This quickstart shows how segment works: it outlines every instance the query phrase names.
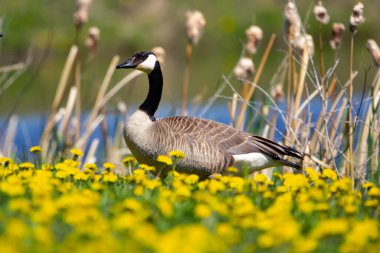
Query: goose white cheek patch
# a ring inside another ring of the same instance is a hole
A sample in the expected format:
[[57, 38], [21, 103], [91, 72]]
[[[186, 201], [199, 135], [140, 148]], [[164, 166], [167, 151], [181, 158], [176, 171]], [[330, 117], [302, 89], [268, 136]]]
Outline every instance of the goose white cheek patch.
[[136, 68], [147, 73], [149, 73], [154, 69], [157, 59], [153, 54], [150, 54], [146, 60], [139, 64]]

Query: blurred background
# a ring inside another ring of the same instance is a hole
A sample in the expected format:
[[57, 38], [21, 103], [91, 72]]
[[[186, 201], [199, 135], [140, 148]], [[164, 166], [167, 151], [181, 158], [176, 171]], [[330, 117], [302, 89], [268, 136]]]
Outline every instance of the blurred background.
[[[193, 51], [190, 74], [190, 100], [197, 97], [201, 102], [213, 95], [223, 75], [229, 75], [240, 57], [245, 39], [245, 30], [252, 25], [260, 26], [264, 32], [264, 37], [253, 60], [257, 66], [272, 32], [278, 36], [261, 79], [259, 85], [269, 89], [269, 82], [286, 53], [287, 47], [284, 37], [283, 11], [286, 0], [221, 0], [215, 1], [193, 0], [180, 1], [158, 0], [109, 0], [105, 1], [93, 0], [90, 8], [88, 22], [84, 24], [78, 35], [73, 22], [73, 14], [76, 8], [76, 1], [42, 0], [9, 0], [0, 2], [0, 32], [4, 34], [0, 41], [0, 66], [6, 66], [30, 60], [30, 64], [25, 71], [14, 77], [2, 75], [3, 80], [10, 78], [14, 79], [9, 87], [0, 94], [0, 117], [12, 114], [40, 113], [49, 111], [68, 52], [73, 43], [78, 43], [84, 64], [82, 75], [82, 101], [84, 110], [91, 107], [111, 59], [116, 53], [123, 61], [137, 51], [149, 49], [156, 46], [161, 46], [166, 50], [167, 56], [164, 71], [165, 82], [163, 103], [179, 107], [185, 61], [186, 34], [184, 24], [186, 10], [196, 10], [203, 12], [207, 23], [203, 37]], [[379, 26], [380, 22], [380, 1], [376, 0], [364, 0], [366, 22], [360, 26], [355, 43], [355, 69], [364, 70], [372, 65], [372, 60], [365, 46], [366, 40], [372, 38], [380, 42]], [[327, 44], [331, 33], [331, 22], [340, 22], [347, 24], [353, 5], [358, 1], [348, 0], [323, 1], [330, 15], [330, 23], [323, 27], [324, 38]], [[110, 107], [123, 100], [129, 106], [134, 106], [144, 98], [147, 88], [145, 76], [140, 76], [116, 95], [108, 105]], [[312, 10], [316, 1], [296, 1], [307, 32], [316, 36], [318, 29]], [[346, 30], [343, 46], [339, 55], [341, 62], [337, 69], [338, 77], [342, 83], [348, 79], [349, 34]], [[91, 60], [85, 47], [87, 32], [92, 25], [100, 28], [100, 39], [96, 55]], [[325, 55], [326, 66], [330, 67], [333, 63], [332, 52], [326, 43]], [[117, 71], [113, 77], [111, 86], [128, 73], [125, 71]], [[357, 90], [363, 88], [363, 70], [356, 79]]]

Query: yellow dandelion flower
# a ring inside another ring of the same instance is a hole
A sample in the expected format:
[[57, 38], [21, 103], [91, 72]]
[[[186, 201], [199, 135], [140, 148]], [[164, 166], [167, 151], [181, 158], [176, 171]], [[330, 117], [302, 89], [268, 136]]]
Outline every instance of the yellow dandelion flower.
[[54, 166], [50, 164], [43, 164], [42, 166], [42, 170], [46, 170], [49, 171], [53, 170]]
[[24, 198], [12, 198], [14, 199], [10, 200], [8, 205], [10, 210], [22, 213], [27, 214], [32, 210], [32, 206], [29, 200], [28, 200]]
[[104, 187], [101, 183], [97, 182], [93, 182], [95, 183], [92, 183], [90, 187], [91, 187], [92, 190], [97, 191], [102, 190]]
[[117, 181], [118, 179], [118, 178], [115, 174], [111, 173], [107, 173], [103, 175], [103, 181], [106, 182], [112, 182], [112, 183]]
[[375, 185], [375, 184], [371, 182], [367, 182], [363, 184], [362, 187], [363, 188], [367, 189], [370, 188], [374, 187]]
[[313, 168], [307, 167], [309, 168], [305, 168], [305, 171], [308, 177], [314, 182], [318, 180], [319, 178], [319, 173]]
[[376, 187], [372, 187], [368, 192], [368, 195], [374, 197], [380, 197], [380, 188]]
[[70, 150], [70, 153], [74, 155], [75, 156], [79, 156], [77, 157], [82, 156], [84, 155], [82, 150], [75, 148], [74, 148]]
[[258, 183], [265, 183], [268, 179], [266, 175], [259, 173], [257, 174], [255, 174], [254, 177], [254, 181], [256, 181]]
[[111, 163], [107, 162], [105, 163], [103, 163], [103, 167], [107, 170], [110, 171], [115, 169], [115, 165]]
[[369, 199], [371, 200], [367, 200], [364, 202], [364, 206], [369, 207], [377, 207], [379, 203], [377, 199]]
[[144, 170], [147, 171], [151, 171], [152, 172], [156, 171], [156, 168], [154, 166], [150, 166], [146, 164], [141, 164], [139, 167]]
[[129, 165], [134, 166], [137, 162], [136, 158], [132, 156], [128, 156], [123, 159], [123, 164], [125, 165]]
[[32, 153], [40, 153], [42, 149], [41, 148], [40, 146], [35, 146], [31, 147], [29, 151]]
[[163, 155], [159, 155], [156, 160], [159, 162], [163, 163], [170, 166], [171, 164], [172, 166], [172, 160], [169, 156]]
[[94, 171], [98, 168], [97, 167], [95, 163], [87, 163], [89, 164], [85, 164], [84, 167], [84, 168], [89, 170]]
[[349, 229], [349, 221], [344, 219], [338, 218], [335, 219], [329, 219], [321, 220], [319, 224], [316, 226], [312, 232], [311, 237], [314, 238], [322, 238], [330, 235], [334, 235], [345, 234]]
[[23, 169], [31, 169], [35, 168], [34, 164], [29, 162], [26, 162], [19, 164], [19, 167]]
[[198, 183], [199, 177], [200, 176], [193, 174], [186, 176], [185, 181], [184, 179], [185, 183], [190, 184], [195, 184], [197, 181]]
[[173, 205], [170, 203], [171, 202], [165, 199], [161, 198], [157, 200], [157, 206], [161, 213], [166, 217], [171, 217], [173, 213]]
[[86, 181], [89, 177], [89, 175], [83, 172], [78, 172], [80, 173], [75, 174], [74, 178], [75, 180], [79, 180]]
[[202, 218], [206, 218], [210, 216], [212, 212], [209, 206], [205, 204], [200, 204], [196, 205], [194, 212], [197, 217]]
[[273, 247], [276, 243], [276, 239], [271, 235], [267, 233], [263, 234], [261, 234], [257, 239], [257, 243], [260, 248], [269, 248]]
[[181, 184], [176, 187], [175, 188], [175, 193], [180, 197], [182, 197], [187, 198], [191, 196], [191, 192], [189, 188], [190, 187], [182, 184]]
[[338, 177], [335, 171], [329, 168], [325, 168], [324, 170], [323, 168], [322, 175], [324, 178], [328, 178], [334, 181], [337, 180]]
[[169, 152], [169, 156], [172, 156], [173, 157], [182, 159], [185, 158], [185, 154], [180, 150], [174, 150]]
[[345, 206], [344, 209], [345, 213], [349, 214], [353, 214], [356, 213], [356, 209], [357, 210], [355, 206], [353, 205], [347, 205], [349, 206]]
[[144, 188], [140, 185], [139, 185], [134, 189], [133, 193], [137, 196], [141, 196], [144, 192]]
[[227, 170], [226, 168], [227, 172], [233, 173], [237, 173], [238, 171], [239, 170], [235, 167], [230, 166], [229, 168], [228, 166]]
[[282, 186], [278, 186], [276, 189], [276, 192], [281, 193], [283, 193], [287, 192], [287, 187], [280, 185]]

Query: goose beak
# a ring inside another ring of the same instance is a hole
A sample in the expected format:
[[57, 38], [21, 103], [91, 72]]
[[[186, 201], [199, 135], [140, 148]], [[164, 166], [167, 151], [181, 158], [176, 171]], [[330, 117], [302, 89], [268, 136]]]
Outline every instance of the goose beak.
[[133, 58], [129, 58], [128, 60], [123, 63], [120, 64], [116, 66], [116, 69], [125, 68], [136, 68], [136, 66], [133, 62]]

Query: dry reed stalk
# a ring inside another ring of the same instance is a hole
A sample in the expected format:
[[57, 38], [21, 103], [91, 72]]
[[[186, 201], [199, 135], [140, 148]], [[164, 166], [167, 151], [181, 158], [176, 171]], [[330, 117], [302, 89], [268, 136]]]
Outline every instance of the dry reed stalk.
[[[373, 129], [373, 117], [377, 107], [378, 107], [380, 96], [379, 88], [380, 90], [380, 68], [378, 68], [376, 76], [377, 78], [372, 86], [372, 90], [371, 94], [373, 98], [371, 105], [368, 109], [362, 131], [359, 143], [358, 160], [358, 165], [357, 170], [359, 175], [364, 175], [365, 173], [367, 161], [368, 139], [370, 135], [370, 130]], [[375, 135], [375, 131], [371, 131], [371, 136]], [[377, 139], [372, 139], [375, 140]]]
[[[248, 105], [249, 102], [254, 92], [256, 86], [255, 85], [251, 85], [249, 90], [247, 93], [246, 97], [244, 97], [244, 100], [239, 112], [236, 124], [237, 129], [243, 129], [244, 125], [244, 121], [245, 115]], [[260, 78], [265, 65], [270, 52], [273, 46], [276, 36], [275, 34], [272, 34], [266, 48], [257, 71], [253, 80], [253, 84], [257, 84]]]
[[75, 107], [75, 115], [74, 134], [74, 142], [76, 142], [79, 138], [80, 134], [81, 120], [81, 65], [79, 61], [78, 60], [76, 65], [75, 72], [75, 86], [77, 89], [77, 97]]
[[1, 66], [0, 69], [0, 73], [5, 73], [9, 72], [16, 71], [24, 69], [27, 65], [26, 63], [22, 62], [18, 63], [5, 66]]
[[58, 107], [61, 102], [70, 74], [76, 58], [78, 53], [78, 47], [75, 45], [73, 45], [70, 50], [62, 73], [59, 82], [53, 103], [51, 108], [51, 112], [41, 138], [40, 144], [42, 148], [42, 156], [45, 157], [48, 151], [48, 147], [49, 137], [55, 123], [54, 118], [57, 111]]
[[236, 93], [234, 93], [232, 97], [232, 102], [229, 102], [228, 105], [229, 110], [230, 114], [230, 123], [233, 127], [235, 124], [236, 110], [237, 106], [238, 94]]
[[88, 129], [84, 132], [80, 138], [74, 146], [75, 146], [80, 149], [84, 149], [82, 148], [85, 147], [89, 138], [93, 132], [98, 126], [104, 118], [104, 116], [103, 115], [99, 115], [88, 125]]
[[334, 91], [337, 81], [338, 80], [334, 77], [328, 87], [328, 89], [326, 95], [326, 99], [330, 98], [332, 95]]
[[[309, 60], [309, 51], [306, 39], [304, 43], [305, 43], [302, 55], [300, 70], [299, 78], [296, 91], [295, 99], [293, 105], [293, 116], [298, 109], [300, 105], [300, 103], [305, 85], [305, 77], [306, 77]], [[296, 135], [297, 135], [299, 127], [299, 125], [294, 119], [292, 125], [292, 126], [295, 131]]]
[[133, 70], [131, 73], [126, 76], [115, 85], [102, 99], [100, 105], [100, 107], [102, 107], [119, 91], [128, 83], [135, 78], [140, 75], [144, 73], [143, 72], [138, 70]]
[[103, 119], [100, 123], [101, 134], [103, 139], [103, 144], [106, 156], [108, 159], [110, 156], [110, 147], [109, 142], [107, 136], [108, 128], [106, 118], [106, 114], [103, 109], [102, 109], [100, 113], [103, 115]]
[[98, 147], [99, 143], [99, 139], [98, 138], [94, 138], [91, 143], [85, 159], [83, 165], [90, 163], [94, 163], [96, 160], [96, 151]]
[[[353, 81], [352, 77], [353, 69], [353, 58], [354, 38], [354, 34], [352, 34], [351, 37], [350, 50], [349, 71], [350, 78], [349, 91], [349, 106], [347, 115], [348, 133], [346, 136], [348, 143], [348, 154], [349, 162], [345, 172], [346, 172], [346, 176], [350, 177], [354, 182], [354, 176], [355, 178], [354, 171], [354, 153], [353, 149], [354, 142], [353, 144], [354, 127], [352, 107], [353, 97]], [[352, 187], [354, 186], [353, 184]]]
[[186, 47], [186, 60], [184, 74], [183, 84], [182, 91], [181, 110], [181, 115], [187, 115], [187, 106], [188, 88], [189, 84], [190, 68], [191, 59], [192, 53], [193, 45], [189, 42]]
[[[97, 118], [100, 111], [103, 106], [102, 100], [103, 100], [105, 94], [111, 80], [113, 74], [116, 68], [116, 66], [120, 59], [117, 55], [112, 58], [112, 59], [105, 76], [99, 90], [93, 109], [90, 114], [87, 123], [86, 127], [85, 132], [89, 131], [93, 132], [90, 130], [92, 129], [93, 121]], [[80, 149], [84, 149], [86, 147], [88, 139], [83, 137], [78, 140], [78, 141], [76, 146]], [[89, 135], [84, 135], [89, 137]]]
[[8, 157], [11, 156], [13, 149], [14, 142], [17, 131], [17, 127], [18, 123], [19, 120], [17, 116], [13, 115], [12, 115], [9, 120], [8, 126], [5, 132], [5, 137], [3, 145], [3, 149], [2, 151], [3, 155]]
[[78, 92], [77, 87], [73, 86], [70, 90], [67, 102], [65, 109], [65, 113], [61, 123], [58, 129], [58, 135], [62, 137], [65, 141], [67, 145], [67, 137], [69, 124], [73, 110], [74, 106], [76, 102], [77, 94]]
[[[312, 153], [317, 152], [315, 151], [319, 149], [319, 142], [317, 142], [319, 135], [318, 128], [319, 130], [322, 122], [322, 121], [318, 120], [315, 129], [318, 131], [315, 131], [312, 137], [310, 147]], [[343, 116], [344, 109], [342, 109], [339, 114], [337, 118], [333, 121], [334, 123], [332, 127], [331, 126], [331, 131], [329, 136], [329, 140], [331, 140], [334, 144], [335, 135], [342, 116]], [[348, 86], [350, 82], [350, 80], [348, 80], [334, 100], [330, 109], [328, 110], [331, 112], [334, 112], [339, 102], [345, 93], [345, 91]], [[347, 101], [346, 97], [344, 97], [341, 106], [341, 108], [345, 108], [346, 106]], [[359, 72], [355, 71], [352, 78], [355, 78], [358, 73]], [[334, 113], [330, 114], [330, 118], [334, 118]]]

